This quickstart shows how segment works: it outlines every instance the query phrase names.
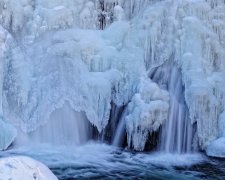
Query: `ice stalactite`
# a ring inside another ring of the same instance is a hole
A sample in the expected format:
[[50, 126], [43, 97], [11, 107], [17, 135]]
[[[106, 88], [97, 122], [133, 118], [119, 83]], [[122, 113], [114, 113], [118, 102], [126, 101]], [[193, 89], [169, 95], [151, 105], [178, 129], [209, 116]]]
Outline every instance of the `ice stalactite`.
[[[185, 7], [183, 13], [186, 13], [187, 17], [183, 18], [182, 27], [182, 32], [180, 38], [182, 56], [181, 57], [181, 66], [184, 84], [186, 88], [185, 97], [189, 110], [192, 123], [197, 121], [197, 130], [200, 148], [205, 149], [208, 144], [218, 137], [218, 127], [217, 123], [220, 115], [224, 107], [223, 102], [224, 92], [219, 84], [219, 83], [224, 84], [223, 80], [219, 78], [218, 74], [224, 74], [224, 61], [223, 63], [224, 46], [221, 42], [219, 37], [223, 37], [225, 35], [220, 34], [221, 30], [215, 30], [214, 25], [217, 24], [219, 29], [223, 29], [225, 27], [220, 25], [224, 20], [222, 16], [217, 16], [222, 12], [218, 9], [225, 6], [224, 2], [217, 7], [211, 7], [205, 2], [194, 3], [184, 3], [183, 6]], [[206, 22], [212, 22], [210, 23], [204, 23]]]
[[[205, 149], [209, 143], [218, 137], [218, 123], [219, 116], [224, 109], [224, 92], [223, 88], [224, 80], [220, 77], [224, 76], [224, 39], [224, 11], [222, 11], [225, 5], [223, 1], [187, 1], [183, 0], [178, 2], [173, 1], [163, 4], [169, 7], [166, 9], [161, 6], [164, 2], [163, 1], [159, 7], [163, 9], [163, 16], [159, 16], [161, 11], [155, 12], [157, 11], [152, 10], [155, 14], [156, 19], [160, 19], [161, 29], [165, 29], [166, 35], [163, 39], [163, 30], [160, 32], [160, 27], [155, 24], [150, 29], [159, 29], [152, 40], [151, 36], [154, 32], [147, 34], [145, 44], [145, 59], [146, 69], [163, 64], [172, 54], [174, 56], [174, 60], [181, 69], [181, 74], [185, 89], [184, 95], [189, 111], [189, 117], [192, 124], [197, 123], [197, 137], [201, 149]], [[170, 44], [168, 48], [162, 48], [165, 50], [157, 52], [159, 48], [160, 43], [165, 44]], [[156, 39], [158, 32], [160, 35], [160, 39]], [[165, 24], [170, 24], [170, 26], [164, 27]], [[157, 4], [153, 7], [157, 8]], [[157, 63], [153, 64], [155, 60]], [[148, 9], [145, 10], [147, 13]]]
[[3, 0], [0, 4], [0, 11], [1, 15], [0, 22], [5, 28], [14, 33], [15, 33], [22, 30], [22, 29], [26, 23], [32, 16], [33, 9], [32, 6], [32, 0], [27, 0], [23, 1], [19, 0], [13, 0], [7, 1], [9, 0]]
[[144, 60], [146, 68], [146, 70], [159, 66], [169, 59], [172, 54], [174, 53], [173, 46], [174, 30], [174, 26], [175, 22], [174, 21], [175, 17], [173, 16], [177, 15], [174, 12], [176, 8], [176, 6], [171, 6], [170, 2], [162, 2], [162, 4], [164, 3], [164, 6], [168, 6], [167, 10], [161, 6], [161, 5], [156, 3], [155, 5], [146, 9], [142, 15], [144, 20], [141, 25], [145, 32], [145, 36], [143, 40], [144, 42]]
[[124, 9], [120, 6], [123, 4], [119, 1], [115, 0], [96, 0], [92, 1], [88, 1], [82, 11], [80, 15], [81, 27], [86, 28], [93, 29], [98, 29], [102, 30], [109, 26], [113, 22], [119, 20], [124, 20], [125, 18], [125, 14]]
[[95, 8], [95, 4], [92, 2], [90, 1], [86, 3], [82, 11], [79, 16], [80, 16], [80, 25], [82, 28], [86, 28], [90, 29], [97, 28], [98, 25], [99, 24], [94, 22], [98, 22], [98, 12]]
[[131, 101], [128, 105], [127, 111], [127, 115], [125, 118], [126, 122], [126, 126], [128, 146], [132, 147], [136, 150], [140, 151], [144, 150], [146, 142], [148, 137], [148, 134], [157, 131], [166, 119], [168, 115], [169, 106], [168, 102], [169, 100], [169, 96], [167, 91], [161, 89], [154, 83], [150, 80], [146, 78], [147, 79], [141, 79], [139, 87], [139, 91], [133, 97]]

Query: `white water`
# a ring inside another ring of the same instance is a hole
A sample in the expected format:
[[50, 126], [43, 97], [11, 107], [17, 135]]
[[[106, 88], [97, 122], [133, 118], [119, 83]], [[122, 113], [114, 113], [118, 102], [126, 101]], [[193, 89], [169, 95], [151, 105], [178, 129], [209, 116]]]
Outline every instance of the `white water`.
[[24, 135], [22, 132], [20, 136], [18, 136], [17, 143], [15, 144], [33, 145], [31, 144], [42, 143], [47, 143], [55, 145], [80, 145], [86, 142], [87, 142], [89, 134], [88, 123], [88, 121], [85, 115], [85, 113], [81, 112], [77, 112], [72, 109], [68, 102], [67, 102], [60, 108], [58, 108], [51, 114], [49, 119], [47, 123], [36, 130], [36, 131], [29, 134]]

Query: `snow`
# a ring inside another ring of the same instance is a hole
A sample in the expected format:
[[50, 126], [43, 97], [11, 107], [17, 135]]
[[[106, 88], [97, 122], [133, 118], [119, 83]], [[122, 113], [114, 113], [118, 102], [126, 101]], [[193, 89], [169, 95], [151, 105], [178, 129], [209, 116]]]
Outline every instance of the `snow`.
[[22, 156], [14, 156], [16, 157], [1, 158], [0, 161], [0, 179], [13, 179], [11, 180], [20, 179], [30, 179], [49, 180], [57, 180], [56, 176], [44, 165], [41, 163], [28, 157]]

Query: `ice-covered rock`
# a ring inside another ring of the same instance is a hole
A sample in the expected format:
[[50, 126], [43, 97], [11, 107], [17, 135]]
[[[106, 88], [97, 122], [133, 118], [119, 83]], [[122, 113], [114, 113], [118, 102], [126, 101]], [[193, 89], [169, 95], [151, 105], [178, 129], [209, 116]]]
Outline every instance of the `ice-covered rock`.
[[42, 180], [57, 180], [57, 178], [46, 166], [39, 162], [28, 157], [22, 156], [16, 156], [14, 157], [1, 158], [0, 161], [0, 179], [10, 179], [14, 180], [19, 179], [28, 179], [33, 180], [37, 179]]
[[214, 141], [213, 141], [207, 146], [206, 151], [206, 152], [208, 156], [217, 157], [224, 158], [225, 156], [225, 137], [222, 137], [218, 139]]

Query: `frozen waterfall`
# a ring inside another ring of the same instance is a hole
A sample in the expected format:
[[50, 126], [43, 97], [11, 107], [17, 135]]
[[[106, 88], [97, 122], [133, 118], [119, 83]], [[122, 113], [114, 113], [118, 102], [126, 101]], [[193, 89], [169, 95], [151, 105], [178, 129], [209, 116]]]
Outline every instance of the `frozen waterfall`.
[[38, 143], [48, 143], [56, 145], [79, 145], [91, 140], [95, 140], [140, 151], [144, 151], [149, 144], [161, 151], [180, 153], [191, 152], [195, 146], [204, 151], [214, 141], [225, 136], [224, 131], [225, 123], [223, 114], [225, 110], [225, 59], [225, 3], [221, 0], [202, 0], [198, 1], [188, 0], [54, 0], [0, 0], [0, 144], [4, 150], [15, 145]]

